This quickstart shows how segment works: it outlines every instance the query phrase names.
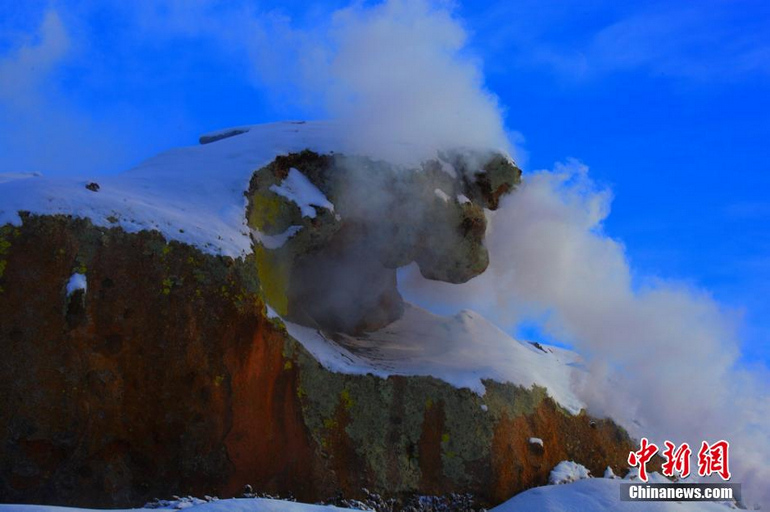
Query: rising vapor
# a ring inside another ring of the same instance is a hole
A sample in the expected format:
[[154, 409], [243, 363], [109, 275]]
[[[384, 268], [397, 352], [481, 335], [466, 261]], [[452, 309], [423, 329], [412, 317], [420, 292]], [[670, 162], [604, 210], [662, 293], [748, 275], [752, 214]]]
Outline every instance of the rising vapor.
[[[571, 344], [586, 357], [587, 373], [578, 385], [591, 413], [613, 416], [636, 435], [698, 446], [702, 440], [728, 439], [732, 444], [734, 481], [743, 483], [752, 497], [770, 501], [765, 485], [770, 479], [770, 440], [770, 407], [766, 392], [768, 379], [765, 370], [751, 371], [741, 365], [736, 319], [704, 291], [670, 281], [640, 278], [630, 266], [623, 245], [603, 233], [602, 223], [610, 212], [611, 193], [592, 184], [585, 166], [573, 161], [550, 170], [528, 174], [519, 190], [505, 198], [500, 210], [488, 213], [490, 266], [486, 273], [461, 286], [423, 279], [414, 265], [401, 271], [399, 288], [406, 298], [437, 312], [446, 313], [472, 307], [510, 329], [522, 321], [538, 321], [546, 332]], [[308, 39], [324, 42], [314, 61], [303, 60], [291, 68], [303, 72], [285, 79], [303, 80], [302, 89], [325, 109], [329, 116], [346, 121], [348, 137], [359, 151], [382, 157], [386, 141], [394, 139], [438, 149], [450, 147], [488, 147], [513, 152], [510, 135], [505, 129], [503, 111], [495, 96], [484, 87], [480, 63], [466, 52], [467, 33], [448, 8], [425, 1], [411, 2], [393, 0], [371, 7], [356, 6], [337, 12], [329, 29]]]
[[486, 273], [464, 285], [451, 285], [425, 280], [412, 267], [402, 272], [400, 287], [406, 298], [443, 312], [471, 307], [511, 328], [519, 321], [538, 321], [551, 336], [572, 343], [586, 358], [587, 371], [578, 386], [592, 413], [612, 417], [626, 426], [635, 437], [646, 436], [660, 442], [666, 439], [694, 446], [724, 438], [732, 443], [734, 479], [752, 491], [751, 499], [767, 492], [764, 483], [770, 480], [767, 459], [770, 455], [770, 445], [764, 433], [770, 431], [770, 407], [766, 392], [768, 379], [764, 370], [750, 371], [739, 364], [740, 350], [735, 318], [705, 292], [670, 281], [648, 279], [638, 286], [622, 245], [602, 232], [602, 222], [610, 212], [610, 193], [595, 187], [587, 176], [587, 168], [575, 161], [526, 176], [523, 186], [507, 199], [491, 219], [487, 241], [491, 264]]

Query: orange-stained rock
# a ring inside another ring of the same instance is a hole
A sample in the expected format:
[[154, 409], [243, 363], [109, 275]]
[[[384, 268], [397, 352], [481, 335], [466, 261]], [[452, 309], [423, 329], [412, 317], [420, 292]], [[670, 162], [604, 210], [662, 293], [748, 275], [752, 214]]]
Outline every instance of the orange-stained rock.
[[442, 494], [443, 488], [442, 448], [441, 446], [445, 420], [443, 402], [439, 402], [426, 408], [423, 419], [419, 447], [419, 460], [421, 473], [420, 488], [424, 490], [425, 494]]
[[[494, 481], [492, 501], [499, 502], [527, 488], [547, 484], [551, 469], [562, 460], [573, 460], [587, 467], [593, 476], [602, 476], [607, 466], [611, 466], [616, 474], [623, 474], [628, 470], [624, 463], [632, 446], [629, 440], [612, 421], [594, 419], [584, 414], [573, 416], [558, 410], [551, 400], [545, 400], [539, 405], [534, 413], [512, 418], [504, 417], [497, 422], [494, 432], [492, 454]], [[531, 437], [542, 438], [543, 446], [529, 443]]]
[[[329, 373], [276, 322], [266, 319], [254, 260], [214, 257], [179, 243], [168, 244], [156, 233], [128, 234], [119, 229], [96, 228], [84, 219], [25, 216], [22, 227], [0, 226], [0, 269], [0, 502], [39, 503], [93, 507], [126, 507], [177, 494], [234, 496], [248, 483], [256, 490], [316, 501], [340, 492], [356, 498], [364, 487], [383, 494], [473, 492], [485, 506], [495, 504], [526, 488], [544, 483], [552, 467], [562, 459], [575, 459], [599, 475], [608, 464], [621, 475], [631, 442], [623, 430], [610, 422], [566, 414], [540, 390], [488, 382], [484, 398], [429, 377], [378, 377]], [[65, 287], [74, 271], [87, 276], [87, 290], [67, 297]], [[542, 451], [527, 442], [530, 436], [544, 440]]]
[[225, 352], [225, 362], [231, 376], [231, 402], [232, 428], [223, 441], [234, 469], [222, 492], [227, 496], [237, 495], [247, 483], [257, 483], [261, 492], [286, 493], [288, 488], [299, 500], [312, 500], [319, 495], [325, 479], [322, 471], [315, 470], [315, 450], [307, 434], [297, 396], [297, 369], [283, 355], [284, 338], [267, 322], [260, 322], [252, 339], [238, 346], [228, 347]]

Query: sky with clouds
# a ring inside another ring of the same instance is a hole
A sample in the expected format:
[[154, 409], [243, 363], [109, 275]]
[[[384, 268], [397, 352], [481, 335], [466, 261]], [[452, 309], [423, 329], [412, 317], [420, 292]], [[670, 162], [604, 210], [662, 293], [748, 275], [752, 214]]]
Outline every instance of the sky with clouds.
[[[485, 83], [506, 109], [506, 128], [517, 135], [520, 163], [530, 172], [574, 157], [590, 167], [592, 179], [611, 188], [615, 198], [604, 230], [624, 244], [629, 258], [639, 273], [683, 280], [710, 290], [719, 301], [743, 314], [747, 359], [770, 362], [770, 157], [770, 4], [762, 0], [634, 2], [570, 0], [524, 0], [501, 2], [456, 2], [454, 11], [470, 33], [470, 52], [483, 62]], [[324, 118], [322, 104], [303, 83], [318, 83], [326, 54], [316, 40], [333, 21], [330, 14], [349, 2], [271, 1], [194, 1], [123, 2], [115, 0], [0, 2], [0, 172], [19, 171], [89, 175], [118, 172], [165, 148], [196, 143], [198, 134], [219, 128], [291, 118]]]

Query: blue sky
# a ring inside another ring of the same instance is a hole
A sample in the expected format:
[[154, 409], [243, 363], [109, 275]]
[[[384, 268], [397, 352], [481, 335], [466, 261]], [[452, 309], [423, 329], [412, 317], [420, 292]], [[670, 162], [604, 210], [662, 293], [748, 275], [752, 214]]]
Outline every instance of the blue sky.
[[[470, 51], [482, 60], [486, 84], [505, 107], [507, 128], [522, 135], [526, 171], [550, 167], [572, 156], [588, 165], [593, 179], [612, 188], [615, 198], [605, 232], [622, 241], [638, 274], [680, 279], [710, 290], [719, 301], [743, 314], [747, 359], [770, 362], [770, 184], [770, 4], [761, 0], [636, 2], [523, 0], [516, 2], [458, 2], [455, 11], [471, 34]], [[281, 77], [289, 75], [308, 30], [329, 24], [330, 13], [348, 2], [181, 2], [57, 1], [0, 2], [0, 171], [38, 171], [50, 175], [115, 173], [165, 148], [196, 143], [198, 134], [223, 127], [284, 119], [323, 117], [324, 112], [291, 85], [281, 86]]]

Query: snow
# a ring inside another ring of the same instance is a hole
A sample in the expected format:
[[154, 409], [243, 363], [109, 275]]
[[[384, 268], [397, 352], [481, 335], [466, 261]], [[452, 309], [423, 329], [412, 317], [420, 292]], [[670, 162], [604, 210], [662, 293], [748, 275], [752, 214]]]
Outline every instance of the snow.
[[384, 378], [393, 375], [433, 376], [459, 388], [467, 388], [481, 395], [486, 392], [482, 379], [508, 382], [528, 388], [536, 385], [546, 388], [549, 395], [574, 415], [586, 406], [573, 392], [572, 381], [583, 370], [574, 366], [577, 355], [567, 350], [545, 353], [532, 347], [529, 343], [516, 340], [477, 313], [467, 310], [448, 317], [436, 315], [416, 306], [407, 303], [402, 318], [380, 330], [358, 337], [340, 336], [337, 341], [328, 338], [319, 330], [284, 321], [288, 334], [297, 340], [323, 365], [331, 371], [350, 374], [370, 374]]
[[[657, 472], [647, 472], [648, 479], [648, 483], [670, 483], [673, 482], [664, 476]], [[638, 476], [639, 470], [638, 466], [633, 468], [631, 468], [624, 478], [624, 480], [641, 481]], [[698, 477], [694, 475], [691, 475], [688, 480], [690, 482], [694, 482], [698, 480]]]
[[[183, 504], [180, 508], [192, 509], [196, 512], [340, 512], [353, 510], [331, 506], [309, 504], [262, 498], [236, 498], [210, 501], [198, 500]], [[40, 505], [26, 505], [0, 504], [0, 512], [89, 512], [95, 509], [86, 509]], [[129, 512], [177, 509], [173, 506], [169, 508], [153, 509], [122, 509], [110, 510], [110, 512]]]
[[449, 202], [450, 198], [448, 194], [442, 190], [438, 188], [437, 187], [434, 191], [435, 195], [440, 199], [447, 203]]
[[[335, 152], [357, 154], [344, 124], [327, 121], [289, 121], [269, 124], [230, 128], [201, 136], [211, 138], [231, 132], [244, 132], [212, 143], [172, 149], [159, 154], [120, 174], [100, 177], [50, 178], [27, 173], [4, 173], [0, 178], [0, 224], [21, 225], [20, 212], [55, 215], [60, 214], [90, 219], [96, 226], [121, 227], [128, 232], [157, 229], [166, 239], [190, 244], [210, 254], [241, 257], [251, 252], [251, 242], [245, 221], [246, 191], [253, 173], [273, 161], [276, 156], [307, 149], [324, 154]], [[439, 158], [439, 149], [393, 139], [380, 143], [381, 154], [369, 156], [386, 159], [397, 167], [418, 167], [422, 161]], [[332, 208], [317, 195], [311, 199], [300, 193], [300, 204]], [[287, 191], [315, 193], [302, 187], [302, 176], [297, 183], [291, 181], [278, 188]], [[97, 193], [85, 188], [90, 181], [100, 185]]]
[[618, 478], [614, 473], [614, 472], [610, 466], [607, 466], [603, 476], [604, 478], [608, 478], [613, 479]]
[[78, 290], [82, 290], [85, 292], [87, 288], [87, 280], [85, 275], [80, 273], [74, 273], [70, 278], [66, 286], [66, 293], [68, 297]]
[[283, 197], [293, 202], [299, 206], [303, 216], [311, 218], [315, 218], [317, 214], [316, 207], [325, 208], [332, 212], [334, 211], [333, 205], [317, 187], [310, 182], [308, 178], [295, 168], [291, 168], [286, 178], [282, 181], [280, 185], [271, 185], [270, 190]]
[[469, 198], [463, 194], [459, 194], [458, 193], [457, 198], [458, 203], [463, 204], [469, 203], [471, 202]]
[[482, 411], [487, 412], [488, 410], [488, 406], [486, 404], [482, 404], [480, 407]]
[[589, 470], [580, 464], [572, 461], [562, 461], [554, 467], [549, 476], [549, 484], [556, 485], [568, 483], [583, 479], [590, 478]]
[[563, 485], [554, 485], [534, 488], [519, 494], [506, 502], [494, 508], [489, 512], [529, 512], [533, 511], [546, 512], [725, 512], [732, 509], [728, 504], [713, 502], [657, 502], [649, 501], [641, 502], [619, 501], [621, 479], [590, 478]]
[[[253, 172], [267, 165], [278, 155], [309, 149], [320, 153], [345, 152], [348, 147], [338, 125], [328, 122], [283, 122], [240, 128], [246, 133], [207, 144], [172, 149], [159, 154], [120, 174], [93, 179], [87, 178], [36, 177], [32, 179], [19, 179], [19, 174], [0, 180], [0, 224], [21, 225], [20, 211], [38, 214], [61, 214], [90, 219], [95, 225], [105, 227], [121, 227], [128, 232], [157, 229], [167, 240], [174, 240], [195, 246], [207, 253], [241, 257], [251, 252], [251, 242], [245, 220], [246, 192]], [[98, 193], [84, 188], [90, 181], [100, 185]], [[427, 148], [415, 153], [415, 159], [431, 155]]]
[[531, 444], [536, 444], [541, 446], [542, 448], [543, 444], [543, 440], [540, 438], [534, 437], [530, 437], [528, 441]]
[[279, 319], [280, 317], [276, 311], [270, 306], [266, 304], [266, 314], [268, 319]]
[[273, 250], [281, 247], [291, 238], [302, 229], [302, 226], [291, 226], [282, 233], [275, 235], [267, 235], [255, 229], [250, 230], [254, 239], [254, 240], [262, 244], [265, 248]]

